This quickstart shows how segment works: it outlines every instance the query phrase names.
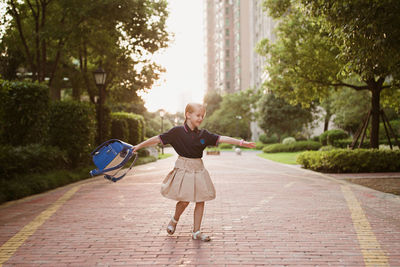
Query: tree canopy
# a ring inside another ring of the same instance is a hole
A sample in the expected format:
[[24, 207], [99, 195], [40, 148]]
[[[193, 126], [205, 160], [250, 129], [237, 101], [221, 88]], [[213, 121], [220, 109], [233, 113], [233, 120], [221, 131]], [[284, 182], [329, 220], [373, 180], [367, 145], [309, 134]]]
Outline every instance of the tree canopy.
[[294, 105], [288, 104], [284, 99], [277, 97], [272, 93], [267, 93], [262, 97], [258, 103], [259, 107], [259, 125], [270, 137], [274, 134], [278, 135], [278, 140], [281, 141], [282, 136], [294, 136], [301, 131], [313, 121], [313, 108], [302, 108], [300, 104]]
[[[151, 55], [158, 50], [166, 47], [169, 42], [169, 34], [166, 29], [165, 21], [168, 15], [166, 0], [114, 0], [94, 1], [87, 3], [77, 0], [44, 0], [32, 1], [2, 0], [11, 19], [6, 23], [7, 27], [0, 43], [1, 53], [4, 61], [9, 63], [7, 69], [3, 69], [1, 73], [14, 74], [17, 69], [22, 67], [32, 74], [32, 79], [41, 82], [47, 81], [52, 91], [53, 98], [59, 98], [59, 88], [67, 86], [73, 88], [73, 95], [77, 100], [85, 89], [93, 103], [98, 92], [93, 82], [92, 73], [101, 64], [107, 73], [107, 93], [104, 97], [112, 92], [114, 99], [121, 101], [129, 101], [137, 99], [136, 91], [149, 89], [163, 69], [151, 60]], [[70, 78], [67, 85], [63, 77]]]
[[251, 137], [250, 123], [253, 120], [256, 100], [259, 98], [259, 94], [251, 89], [239, 92], [232, 94], [227, 94], [222, 97], [222, 101], [219, 106], [210, 116], [206, 115], [203, 125], [205, 128], [218, 134], [229, 135], [246, 139]]
[[269, 58], [267, 68], [270, 78], [265, 84], [266, 87], [293, 104], [300, 103], [304, 106], [308, 106], [316, 99], [321, 100], [326, 99], [333, 91], [347, 87], [360, 91], [368, 89], [371, 93], [372, 125], [371, 134], [371, 147], [378, 147], [380, 101], [381, 91], [384, 98], [383, 103], [389, 105], [398, 105], [399, 98], [394, 97], [400, 95], [400, 30], [397, 26], [399, 22], [400, 2], [391, 0], [375, 1], [349, 1], [319, 0], [315, 1], [299, 0], [265, 0], [264, 5], [268, 10], [270, 15], [279, 20], [276, 42], [272, 44], [266, 39], [258, 43], [258, 51]]

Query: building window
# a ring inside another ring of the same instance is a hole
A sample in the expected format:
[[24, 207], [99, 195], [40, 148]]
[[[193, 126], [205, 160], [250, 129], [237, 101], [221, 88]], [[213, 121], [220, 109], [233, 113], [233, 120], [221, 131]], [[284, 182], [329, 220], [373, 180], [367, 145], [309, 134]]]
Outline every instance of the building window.
[[225, 74], [226, 79], [229, 79], [229, 71], [226, 71]]
[[226, 46], [229, 46], [229, 39], [225, 39], [225, 42]]
[[229, 8], [227, 7], [225, 7], [225, 14], [228, 15], [229, 13]]
[[229, 60], [225, 60], [225, 67], [228, 68], [229, 68]]
[[229, 36], [229, 28], [226, 28], [225, 31], [225, 35], [228, 36]]
[[230, 82], [226, 82], [226, 88], [229, 89], [230, 89]]
[[228, 57], [229, 57], [229, 49], [226, 49], [225, 52], [225, 56]]

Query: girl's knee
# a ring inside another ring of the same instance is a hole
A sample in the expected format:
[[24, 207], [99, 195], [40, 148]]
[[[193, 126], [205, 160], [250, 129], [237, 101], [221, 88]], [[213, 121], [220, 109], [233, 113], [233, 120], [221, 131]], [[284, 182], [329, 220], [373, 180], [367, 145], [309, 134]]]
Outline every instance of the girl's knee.
[[179, 205], [181, 205], [186, 207], [187, 206], [189, 205], [189, 202], [184, 201], [180, 201], [176, 204]]
[[200, 205], [198, 206], [203, 205], [204, 205], [204, 201], [202, 202], [196, 202], [196, 205]]

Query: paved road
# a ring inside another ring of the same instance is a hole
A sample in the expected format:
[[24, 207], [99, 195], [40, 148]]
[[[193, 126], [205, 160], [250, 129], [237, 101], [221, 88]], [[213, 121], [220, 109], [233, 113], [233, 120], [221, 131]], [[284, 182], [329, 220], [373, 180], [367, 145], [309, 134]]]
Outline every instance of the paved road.
[[203, 231], [211, 235], [213, 239], [209, 244], [190, 239], [193, 217], [192, 203], [182, 216], [174, 236], [168, 236], [165, 229], [174, 208], [175, 202], [162, 197], [159, 192], [160, 184], [165, 175], [173, 166], [176, 156], [153, 163], [136, 167], [132, 171], [131, 175], [114, 184], [100, 178], [91, 179], [43, 194], [0, 206], [0, 265], [7, 266], [168, 266], [366, 266], [400, 266], [400, 197], [379, 192], [320, 174], [258, 158], [255, 153], [247, 152], [240, 156], [224, 151], [221, 156], [205, 156], [204, 161], [213, 179], [217, 192], [217, 199], [206, 203]]

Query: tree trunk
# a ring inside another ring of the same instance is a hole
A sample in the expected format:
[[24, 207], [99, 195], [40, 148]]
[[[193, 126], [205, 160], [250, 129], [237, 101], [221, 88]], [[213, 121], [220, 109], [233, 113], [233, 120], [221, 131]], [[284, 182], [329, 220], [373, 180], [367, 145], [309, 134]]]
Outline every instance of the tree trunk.
[[383, 82], [384, 81], [380, 82], [381, 78], [378, 82], [373, 81], [373, 82], [368, 83], [371, 89], [370, 89], [372, 94], [371, 111], [372, 109], [371, 116], [371, 128], [370, 143], [372, 148], [374, 148], [378, 149], [379, 147], [379, 129], [380, 107], [380, 94], [382, 87]]

